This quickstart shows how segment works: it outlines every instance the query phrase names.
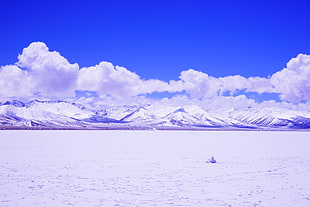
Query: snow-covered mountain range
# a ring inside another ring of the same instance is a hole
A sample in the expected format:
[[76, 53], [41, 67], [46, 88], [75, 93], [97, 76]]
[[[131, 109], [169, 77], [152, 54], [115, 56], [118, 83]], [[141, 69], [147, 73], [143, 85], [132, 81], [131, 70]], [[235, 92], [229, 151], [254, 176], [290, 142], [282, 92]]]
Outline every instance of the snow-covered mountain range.
[[224, 108], [204, 109], [197, 105], [184, 105], [181, 107], [171, 106], [158, 103], [141, 105], [114, 105], [95, 109], [72, 102], [62, 101], [44, 101], [34, 100], [26, 103], [14, 100], [0, 103], [0, 128], [4, 129], [17, 128], [44, 129], [56, 128], [85, 129], [178, 129], [276, 129], [310, 129], [310, 112], [290, 109], [269, 107], [259, 108], [246, 107], [242, 108]]

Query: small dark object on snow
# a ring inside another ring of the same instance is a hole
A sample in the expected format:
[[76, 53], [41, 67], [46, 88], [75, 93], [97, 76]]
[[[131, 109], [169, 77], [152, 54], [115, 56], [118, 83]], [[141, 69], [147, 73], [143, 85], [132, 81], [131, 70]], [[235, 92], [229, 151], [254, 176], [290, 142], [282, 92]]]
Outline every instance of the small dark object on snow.
[[213, 155], [211, 158], [211, 159], [208, 160], [207, 163], [216, 163], [217, 162], [214, 157]]

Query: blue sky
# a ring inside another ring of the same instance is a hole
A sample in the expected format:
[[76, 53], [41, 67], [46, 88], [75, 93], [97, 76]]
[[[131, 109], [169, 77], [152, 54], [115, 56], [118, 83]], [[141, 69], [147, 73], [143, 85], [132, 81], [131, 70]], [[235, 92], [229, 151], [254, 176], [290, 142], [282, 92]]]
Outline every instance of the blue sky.
[[254, 1], [107, 1], [73, 1], [69, 0], [61, 1], [2, 1], [1, 21], [0, 56], [0, 65], [10, 64], [16, 61], [17, 54], [21, 53], [21, 49], [34, 41], [44, 41], [51, 50], [57, 50], [72, 63], [76, 62], [81, 66], [92, 66], [103, 60], [123, 66], [137, 73], [144, 79], [155, 78], [167, 81], [178, 77], [180, 71], [191, 68], [205, 72], [216, 77], [231, 75], [254, 76], [267, 76], [283, 68], [288, 61], [299, 53], [310, 54], [310, 29], [309, 25], [310, 15], [310, 0]]
[[310, 0], [233, 1], [118, 1], [75, 1], [71, 0], [57, 1], [30, 1], [7, 0], [1, 2], [0, 23], [1, 30], [0, 47], [0, 66], [17, 63], [17, 55], [32, 42], [40, 41], [45, 43], [51, 51], [57, 51], [71, 63], [78, 63], [80, 68], [94, 66], [104, 60], [125, 67], [130, 71], [137, 73], [143, 80], [158, 79], [163, 81], [178, 80], [181, 72], [192, 68], [214, 77], [223, 77], [233, 75], [239, 75], [246, 78], [258, 76], [266, 78], [286, 67], [286, 63], [300, 53], [310, 54], [310, 29], [309, 25], [310, 15]]

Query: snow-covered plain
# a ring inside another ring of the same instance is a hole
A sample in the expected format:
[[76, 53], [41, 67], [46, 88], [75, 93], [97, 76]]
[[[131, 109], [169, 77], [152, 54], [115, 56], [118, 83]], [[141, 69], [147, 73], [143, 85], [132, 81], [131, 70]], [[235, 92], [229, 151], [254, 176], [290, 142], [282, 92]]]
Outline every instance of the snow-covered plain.
[[[78, 207], [95, 206], [206, 206], [266, 206], [280, 207], [287, 206], [301, 207], [310, 206], [310, 132], [226, 131], [0, 131], [0, 206], [4, 207], [8, 206], [13, 207], [74, 206]], [[218, 163], [206, 163], [214, 155]]]

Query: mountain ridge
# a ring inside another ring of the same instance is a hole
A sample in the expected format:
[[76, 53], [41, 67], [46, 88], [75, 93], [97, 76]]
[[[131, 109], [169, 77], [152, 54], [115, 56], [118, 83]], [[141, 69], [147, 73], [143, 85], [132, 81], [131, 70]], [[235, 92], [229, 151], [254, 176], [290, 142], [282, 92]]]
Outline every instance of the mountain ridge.
[[171, 128], [178, 129], [223, 129], [227, 128], [234, 129], [256, 129], [260, 130], [267, 129], [283, 130], [288, 129], [310, 129], [310, 113], [307, 111], [298, 111], [290, 109], [269, 107], [261, 108], [246, 107], [242, 108], [232, 108], [228, 109], [219, 107], [215, 110], [211, 109], [207, 110], [195, 104], [179, 106], [168, 106], [163, 104], [131, 105], [114, 105], [97, 108], [90, 108], [74, 102], [55, 100], [33, 100], [25, 103], [17, 100], [13, 100], [0, 103], [0, 129], [13, 128], [21, 128], [26, 127], [31, 129], [40, 128], [65, 128], [88, 129], [105, 129], [114, 128], [137, 129], [141, 128], [158, 129], [167, 129]]

